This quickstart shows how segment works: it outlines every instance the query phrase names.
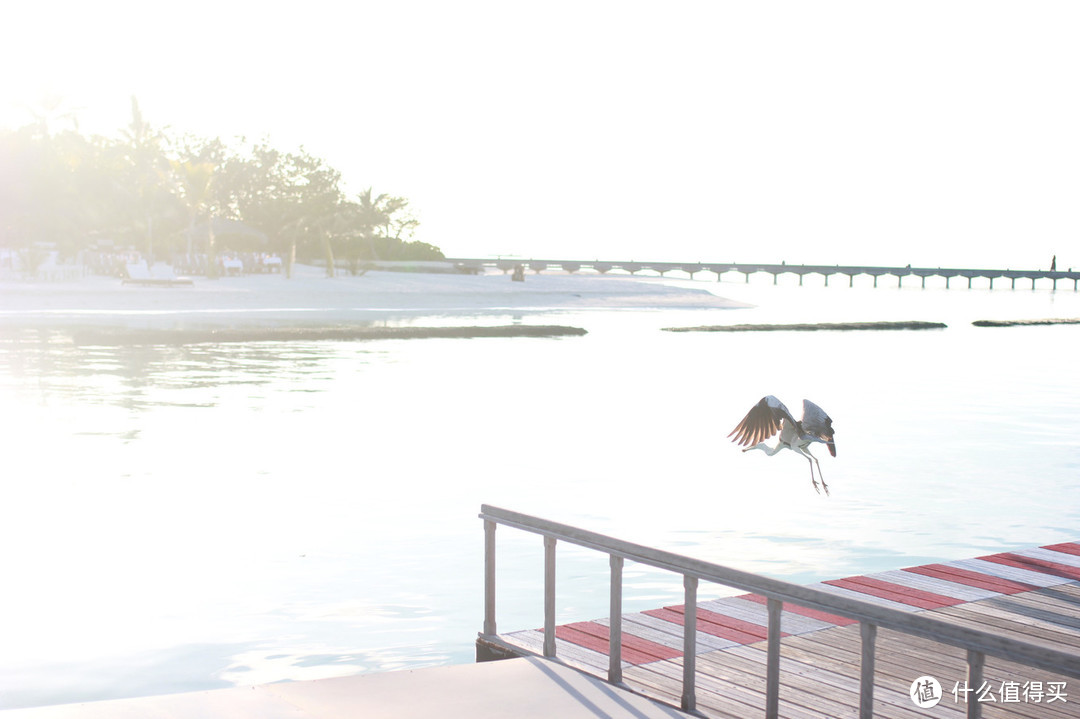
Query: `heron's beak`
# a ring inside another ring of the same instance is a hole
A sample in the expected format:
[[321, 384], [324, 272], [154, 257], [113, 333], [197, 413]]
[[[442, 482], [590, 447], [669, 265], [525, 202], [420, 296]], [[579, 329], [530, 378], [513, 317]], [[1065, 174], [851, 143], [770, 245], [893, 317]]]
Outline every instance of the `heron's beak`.
[[835, 444], [832, 440], [827, 442], [827, 447], [832, 457], [836, 457], [836, 451]]

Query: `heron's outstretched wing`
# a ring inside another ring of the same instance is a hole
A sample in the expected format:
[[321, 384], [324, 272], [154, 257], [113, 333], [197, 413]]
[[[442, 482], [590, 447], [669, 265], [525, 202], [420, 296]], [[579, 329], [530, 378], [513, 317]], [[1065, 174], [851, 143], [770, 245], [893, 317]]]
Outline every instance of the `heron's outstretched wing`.
[[809, 400], [803, 399], [803, 416], [801, 422], [804, 435], [826, 444], [831, 455], [835, 458], [836, 452], [834, 437], [834, 432], [831, 419], [822, 408]]
[[775, 397], [770, 395], [761, 399], [748, 413], [728, 436], [735, 437], [733, 441], [742, 446], [751, 446], [770, 438], [780, 431], [783, 420], [795, 425], [795, 421], [786, 406]]

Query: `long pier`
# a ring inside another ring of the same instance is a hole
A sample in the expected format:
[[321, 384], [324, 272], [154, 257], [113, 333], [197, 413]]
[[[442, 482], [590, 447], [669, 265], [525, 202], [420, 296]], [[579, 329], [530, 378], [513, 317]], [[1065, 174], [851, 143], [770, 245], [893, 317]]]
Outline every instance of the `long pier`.
[[468, 258], [453, 258], [446, 260], [466, 270], [477, 271], [488, 266], [509, 272], [519, 265], [535, 272], [555, 270], [573, 273], [583, 270], [590, 270], [602, 274], [617, 271], [633, 274], [640, 272], [654, 272], [662, 276], [670, 272], [682, 272], [692, 277], [701, 272], [714, 273], [719, 281], [728, 273], [743, 274], [747, 283], [754, 273], [772, 274], [774, 285], [782, 274], [798, 275], [800, 286], [807, 275], [822, 275], [827, 287], [830, 278], [838, 275], [847, 277], [849, 286], [853, 286], [855, 277], [864, 275], [872, 277], [875, 288], [880, 277], [894, 277], [899, 287], [908, 276], [920, 278], [921, 286], [925, 288], [927, 278], [944, 278], [946, 289], [954, 279], [967, 279], [967, 287], [971, 288], [974, 279], [987, 280], [992, 290], [995, 280], [1008, 280], [1010, 289], [1015, 289], [1017, 280], [1030, 280], [1032, 290], [1039, 280], [1049, 281], [1055, 290], [1059, 280], [1073, 280], [1073, 290], [1080, 288], [1080, 271], [1063, 271], [911, 267], [895, 267], [879, 266], [748, 263], [622, 261], [600, 260], [556, 260], [500, 258], [490, 259]]
[[[476, 643], [478, 660], [517, 656], [544, 656], [670, 705], [705, 716], [741, 719], [757, 716], [802, 719], [847, 716], [913, 719], [930, 715], [975, 719], [981, 716], [1080, 718], [1080, 543], [1068, 543], [822, 582], [807, 586], [791, 584], [651, 548], [485, 504], [480, 513], [485, 525], [485, 623]], [[500, 525], [542, 535], [544, 543], [544, 628], [498, 633], [495, 622], [495, 528]], [[611, 567], [609, 617], [555, 626], [555, 546], [566, 542], [609, 554]], [[684, 603], [622, 615], [622, 567], [627, 560], [683, 574]], [[698, 582], [717, 583], [750, 593], [698, 602]], [[916, 700], [939, 704], [928, 715]]]

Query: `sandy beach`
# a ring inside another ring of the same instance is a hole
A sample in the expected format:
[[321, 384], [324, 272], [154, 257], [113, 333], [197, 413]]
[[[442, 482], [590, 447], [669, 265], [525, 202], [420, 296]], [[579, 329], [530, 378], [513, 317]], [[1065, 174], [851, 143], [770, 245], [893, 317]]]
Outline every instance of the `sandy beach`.
[[361, 276], [326, 277], [320, 268], [298, 266], [291, 280], [279, 275], [253, 275], [215, 279], [195, 278], [191, 285], [162, 287], [125, 284], [115, 278], [89, 277], [63, 282], [0, 281], [0, 329], [82, 326], [148, 329], [186, 329], [255, 326], [288, 327], [338, 326], [426, 316], [464, 318], [512, 312], [541, 313], [562, 310], [601, 308], [723, 309], [743, 306], [706, 291], [673, 286], [657, 277], [608, 276], [528, 273], [524, 282], [515, 282], [502, 273], [467, 275], [374, 271]]

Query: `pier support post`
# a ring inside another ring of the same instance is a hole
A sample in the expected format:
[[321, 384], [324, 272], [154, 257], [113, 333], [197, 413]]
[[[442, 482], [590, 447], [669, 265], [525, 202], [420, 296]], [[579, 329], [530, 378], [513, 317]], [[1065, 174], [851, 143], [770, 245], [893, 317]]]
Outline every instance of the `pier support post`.
[[849, 275], [849, 287], [853, 287], [853, 283], [854, 275]]
[[983, 683], [983, 671], [985, 663], [985, 655], [978, 651], [969, 649], [967, 653], [968, 668], [966, 688], [973, 691], [968, 693], [967, 710], [966, 715], [967, 719], [981, 719], [981, 703], [974, 699]]
[[555, 637], [555, 552], [557, 540], [553, 537], [544, 536], [545, 558], [544, 601], [544, 630], [543, 653], [545, 657], [556, 657]]
[[684, 620], [683, 679], [681, 707], [685, 712], [696, 712], [696, 640], [697, 594], [698, 578], [694, 576], [684, 575]]
[[859, 713], [860, 719], [873, 719], [873, 703], [875, 668], [875, 645], [877, 626], [867, 622], [860, 622], [861, 643], [860, 692], [860, 708]]
[[946, 289], [949, 289], [950, 283], [950, 279], [952, 279], [948, 276], [945, 277], [946, 281]]
[[622, 683], [621, 650], [622, 642], [622, 573], [624, 560], [621, 556], [609, 555], [611, 576], [609, 615], [610, 619], [609, 634], [609, 658], [608, 681], [614, 684]]
[[925, 288], [926, 278], [925, 274], [922, 278], [921, 286], [924, 290]]
[[1015, 289], [1015, 284], [1016, 278], [1014, 277], [1012, 278], [1011, 279], [1011, 289]]
[[766, 684], [766, 719], [779, 719], [779, 688], [781, 621], [783, 602], [770, 597], [767, 601], [768, 623], [767, 647]]
[[484, 523], [485, 537], [485, 615], [483, 632], [487, 635], [496, 635], [495, 604], [495, 539], [496, 523], [486, 519]]
[[873, 278], [873, 287], [876, 288], [878, 284], [878, 275], [874, 275]]

